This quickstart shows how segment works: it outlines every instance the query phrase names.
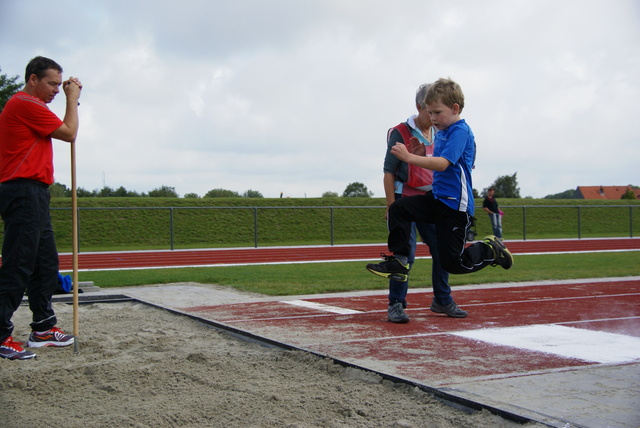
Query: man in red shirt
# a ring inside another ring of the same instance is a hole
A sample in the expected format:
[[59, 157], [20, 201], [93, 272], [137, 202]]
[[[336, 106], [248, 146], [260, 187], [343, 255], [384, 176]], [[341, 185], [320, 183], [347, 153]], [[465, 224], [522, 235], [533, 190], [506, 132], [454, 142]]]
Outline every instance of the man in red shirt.
[[[78, 130], [78, 101], [82, 87], [80, 81], [74, 77], [62, 82], [62, 68], [53, 60], [39, 56], [30, 61], [26, 68], [24, 88], [9, 100], [0, 114], [0, 214], [4, 222], [4, 233], [0, 271], [0, 357], [11, 359], [30, 359], [37, 356], [12, 339], [13, 326], [11, 319], [26, 291], [33, 316], [31, 326], [32, 332], [27, 343], [28, 347], [65, 346], [73, 344], [75, 339], [55, 326], [57, 321], [51, 302], [58, 280], [58, 257], [49, 211], [50, 196], [48, 187], [54, 182], [52, 138], [70, 142], [75, 141]], [[64, 119], [60, 120], [47, 106], [60, 91], [61, 85], [66, 96], [66, 109]]]

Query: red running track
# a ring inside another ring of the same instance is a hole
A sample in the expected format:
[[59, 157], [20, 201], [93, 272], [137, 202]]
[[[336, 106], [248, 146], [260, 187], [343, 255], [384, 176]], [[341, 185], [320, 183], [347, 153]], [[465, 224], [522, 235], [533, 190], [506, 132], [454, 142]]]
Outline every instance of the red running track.
[[[78, 257], [78, 270], [136, 269], [170, 267], [187, 267], [206, 266], [304, 262], [317, 261], [373, 260], [378, 259], [380, 253], [388, 252], [385, 244], [365, 245], [275, 247], [253, 248], [233, 248], [190, 250], [135, 251], [129, 252], [102, 252], [80, 253]], [[640, 250], [640, 238], [599, 238], [593, 239], [504, 241], [513, 254], [554, 253]], [[60, 254], [60, 271], [69, 271], [73, 269], [72, 253]], [[419, 245], [417, 251], [417, 257], [427, 257], [431, 255], [426, 245]]]
[[[441, 386], [468, 382], [470, 378], [505, 376], [521, 376], [525, 372], [591, 365], [597, 363], [548, 353], [491, 345], [474, 340], [452, 336], [457, 332], [484, 329], [526, 326], [559, 325], [595, 331], [614, 333], [640, 338], [640, 280], [578, 282], [561, 286], [548, 285], [506, 286], [491, 288], [456, 288], [456, 299], [470, 314], [467, 318], [461, 319], [433, 313], [428, 309], [431, 303], [431, 293], [410, 293], [407, 311], [412, 321], [406, 325], [387, 322], [387, 294], [325, 296], [319, 295], [300, 302], [325, 304], [328, 309], [277, 301], [188, 307], [179, 309], [197, 316], [235, 327], [252, 334], [362, 365], [372, 364], [377, 369], [399, 376]], [[347, 309], [349, 313], [331, 313], [334, 308]]]

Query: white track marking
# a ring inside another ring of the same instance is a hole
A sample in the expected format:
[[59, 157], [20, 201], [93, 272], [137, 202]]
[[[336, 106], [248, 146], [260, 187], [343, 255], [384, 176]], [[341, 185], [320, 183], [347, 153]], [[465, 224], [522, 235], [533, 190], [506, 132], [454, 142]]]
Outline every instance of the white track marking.
[[456, 332], [451, 334], [463, 337], [495, 344], [554, 354], [568, 358], [577, 358], [582, 360], [606, 364], [618, 364], [636, 360], [640, 360], [640, 338], [620, 334], [556, 325], [533, 325], [518, 327], [483, 329]]
[[348, 314], [360, 314], [364, 312], [355, 310], [332, 306], [319, 303], [302, 300], [289, 300], [285, 301], [280, 302], [296, 306], [319, 310], [322, 311], [345, 315]]

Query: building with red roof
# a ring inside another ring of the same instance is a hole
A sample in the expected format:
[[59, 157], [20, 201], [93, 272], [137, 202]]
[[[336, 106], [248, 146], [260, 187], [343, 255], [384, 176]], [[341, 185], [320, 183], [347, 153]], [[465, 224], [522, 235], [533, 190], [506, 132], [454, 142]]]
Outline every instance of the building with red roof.
[[636, 199], [640, 199], [640, 188], [634, 188], [629, 185], [627, 186], [577, 186], [575, 198], [580, 199], [621, 199], [624, 194], [630, 189], [635, 195]]

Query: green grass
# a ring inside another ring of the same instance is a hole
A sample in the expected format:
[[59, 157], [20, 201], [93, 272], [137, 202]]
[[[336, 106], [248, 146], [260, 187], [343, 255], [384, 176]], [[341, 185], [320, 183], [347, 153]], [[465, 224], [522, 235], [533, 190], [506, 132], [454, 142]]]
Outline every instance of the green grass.
[[[90, 272], [79, 272], [79, 281], [93, 281], [96, 285], [104, 288], [150, 284], [163, 284], [179, 282], [191, 282], [229, 286], [239, 290], [277, 296], [364, 290], [379, 290], [388, 288], [388, 281], [373, 275], [365, 270], [366, 261], [353, 262], [214, 267]], [[465, 275], [450, 275], [451, 286], [471, 284], [609, 277], [619, 277], [640, 275], [640, 251], [627, 252], [593, 253], [557, 255], [516, 255], [514, 266], [511, 270], [488, 267], [476, 273]], [[415, 262], [410, 283], [412, 288], [430, 287], [431, 259], [422, 259]]]
[[[310, 198], [306, 199], [224, 198], [190, 199], [189, 198], [79, 198], [79, 243], [81, 252], [94, 251], [207, 248], [254, 246], [257, 240], [258, 246], [351, 244], [385, 242], [387, 236], [386, 223], [384, 219], [385, 205], [383, 198]], [[505, 215], [503, 221], [505, 239], [581, 238], [591, 237], [627, 237], [640, 235], [640, 201], [561, 200], [529, 199], [501, 199], [500, 203]], [[71, 222], [70, 199], [57, 198], [52, 201], [52, 220], [59, 252], [71, 252]], [[477, 232], [481, 236], [491, 233], [489, 219], [481, 209], [482, 199], [476, 201]], [[578, 209], [574, 205], [585, 205]]]

